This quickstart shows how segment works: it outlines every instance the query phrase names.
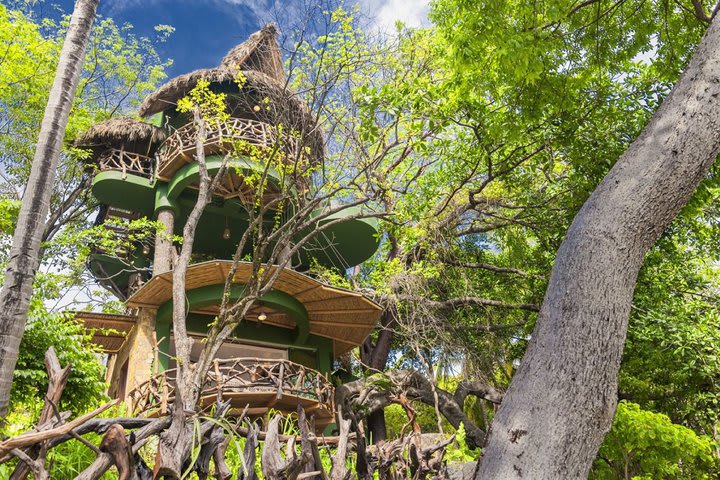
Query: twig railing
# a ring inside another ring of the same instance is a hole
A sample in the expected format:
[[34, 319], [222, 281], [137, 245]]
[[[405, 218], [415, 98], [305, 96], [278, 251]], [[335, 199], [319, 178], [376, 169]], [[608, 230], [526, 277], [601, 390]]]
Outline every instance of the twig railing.
[[[287, 360], [277, 359], [243, 358], [214, 360], [213, 367], [207, 372], [201, 398], [231, 396], [231, 394], [248, 394], [271, 393], [276, 401], [287, 395], [292, 395], [309, 400], [324, 410], [330, 415], [334, 415], [334, 388], [327, 375], [299, 364]], [[165, 413], [174, 399], [177, 369], [170, 369], [159, 374], [139, 386], [129, 394], [134, 413], [138, 415], [144, 414]], [[261, 407], [273, 405], [251, 405], [251, 407]], [[245, 402], [240, 395], [239, 402]]]
[[[210, 154], [228, 151], [228, 148], [239, 143], [246, 142], [249, 146], [270, 149], [278, 149], [285, 157], [294, 161], [298, 152], [298, 139], [289, 134], [283, 134], [274, 126], [256, 120], [236, 118], [234, 117], [218, 125], [209, 127], [204, 142], [205, 153]], [[197, 131], [193, 123], [189, 123], [178, 129], [166, 139], [160, 151], [158, 172], [161, 177], [171, 175], [177, 167], [176, 160], [182, 159], [183, 163], [191, 158], [195, 151], [197, 136]]]
[[123, 179], [129, 173], [152, 179], [154, 172], [154, 168], [155, 159], [141, 154], [130, 152], [120, 149], [109, 149], [102, 153], [97, 160], [98, 169], [101, 171], [119, 171], [123, 173]]

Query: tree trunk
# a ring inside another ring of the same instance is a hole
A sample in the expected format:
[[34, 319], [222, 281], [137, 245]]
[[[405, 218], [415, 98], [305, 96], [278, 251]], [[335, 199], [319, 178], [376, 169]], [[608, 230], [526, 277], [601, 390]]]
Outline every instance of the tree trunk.
[[172, 422], [169, 428], [161, 434], [155, 463], [155, 477], [161, 476], [171, 479], [181, 479], [183, 462], [188, 458], [192, 448], [193, 425], [188, 420], [188, 414], [195, 411], [206, 371], [203, 366], [203, 355], [194, 366], [190, 360], [193, 340], [188, 334], [186, 326], [186, 306], [185, 301], [186, 273], [191, 259], [197, 226], [206, 206], [210, 203], [212, 193], [225, 172], [225, 165], [217, 172], [214, 181], [209, 175], [206, 164], [204, 145], [206, 134], [206, 124], [197, 107], [194, 112], [194, 124], [197, 129], [195, 160], [199, 166], [200, 182], [198, 197], [183, 227], [183, 242], [179, 256], [173, 263], [173, 332], [178, 363], [175, 396], [172, 408]]
[[617, 402], [617, 379], [636, 279], [646, 253], [689, 199], [720, 151], [720, 23], [716, 18], [710, 27], [684, 74], [640, 136], [619, 160], [577, 215], [558, 253], [544, 302], [526, 354], [494, 421], [477, 479], [567, 479], [586, 478], [604, 436], [611, 424]]
[[386, 422], [384, 414], [384, 409], [380, 409], [380, 410], [370, 413], [367, 418], [367, 424], [369, 439], [372, 444], [376, 444], [387, 440], [387, 433]]
[[77, 0], [66, 38], [62, 48], [56, 73], [42, 122], [30, 176], [21, 207], [0, 298], [0, 416], [4, 416], [7, 410], [15, 365], [17, 360], [19, 347], [28, 313], [33, 284], [40, 260], [39, 248], [49, 210], [52, 188], [70, 111], [82, 69], [86, 46], [99, 0]]
[[[360, 348], [361, 361], [366, 367], [370, 374], [377, 372], [381, 372], [385, 369], [394, 337], [394, 327], [397, 320], [395, 307], [393, 306], [385, 311], [381, 318], [381, 326], [377, 340], [373, 343], [372, 337], [368, 337], [363, 343]], [[368, 432], [370, 440], [373, 444], [387, 440], [387, 431], [384, 410], [380, 410], [370, 414], [367, 419]]]

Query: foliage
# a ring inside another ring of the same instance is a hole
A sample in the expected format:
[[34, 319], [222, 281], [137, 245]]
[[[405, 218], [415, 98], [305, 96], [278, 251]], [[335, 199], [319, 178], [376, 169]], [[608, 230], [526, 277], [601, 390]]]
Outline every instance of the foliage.
[[720, 409], [720, 392], [717, 385], [720, 369], [717, 353], [720, 349], [719, 322], [716, 310], [718, 285], [716, 237], [718, 233], [714, 225], [716, 196], [707, 194], [702, 187], [693, 202], [648, 255], [638, 283], [620, 379], [620, 396], [639, 404], [644, 408], [665, 413], [674, 421], [710, 436], [718, 424]]
[[596, 479], [613, 479], [618, 478], [642, 480], [659, 479], [706, 479], [715, 478], [720, 471], [720, 465], [713, 452], [713, 443], [706, 437], [700, 437], [689, 429], [672, 423], [667, 416], [641, 409], [639, 405], [624, 401], [619, 403], [613, 424], [600, 450], [591, 478]]
[[[332, 128], [325, 168], [332, 169], [337, 155], [354, 154], [359, 165], [391, 159], [416, 176], [408, 189], [392, 188], [392, 170], [380, 181], [379, 208], [392, 211], [391, 221], [383, 224], [381, 251], [350, 278], [351, 284], [363, 287], [397, 314], [365, 343], [362, 356], [384, 335], [394, 337], [386, 367], [415, 367], [432, 375], [436, 366], [462, 366], [463, 376], [484, 381], [502, 390], [508, 385], [534, 325], [535, 313], [518, 305], [540, 305], [557, 249], [576, 211], [640, 131], [675, 82], [707, 25], [689, 8], [669, 9], [661, 2], [469, 2], [461, 0], [437, 0], [432, 6], [433, 27], [418, 30], [400, 29], [394, 38], [373, 38], [358, 26], [354, 12], [340, 8], [332, 13], [338, 27], [327, 29], [316, 41], [298, 41], [293, 83], [301, 91], [313, 91], [309, 86], [339, 77], [319, 115]], [[716, 329], [717, 274], [710, 266], [718, 261], [717, 166], [647, 258], [636, 292], [621, 380], [621, 395], [707, 434], [717, 423]], [[395, 405], [386, 411], [393, 433], [403, 424]], [[351, 64], [352, 75], [333, 75]]]
[[82, 412], [96, 406], [105, 399], [104, 367], [99, 359], [100, 351], [98, 347], [90, 342], [92, 335], [86, 332], [83, 326], [72, 319], [71, 314], [55, 314], [36, 310], [31, 313], [21, 345], [20, 352], [14, 376], [11, 403], [15, 407], [36, 409], [42, 406], [48, 383], [46, 369], [44, 365], [44, 354], [51, 345], [55, 350], [62, 366], [72, 365], [71, 373], [59, 408]]
[[198, 108], [201, 117], [208, 123], [208, 128], [213, 128], [229, 119], [229, 115], [226, 110], [226, 94], [222, 93], [214, 93], [210, 88], [210, 83], [206, 80], [199, 80], [196, 86], [191, 90], [187, 96], [180, 99], [177, 104], [177, 111], [184, 113], [191, 113]]
[[[61, 480], [71, 480], [75, 478], [95, 460], [96, 456], [95, 452], [82, 443], [74, 439], [68, 441], [51, 450], [49, 462], [52, 466], [50, 472], [51, 478]], [[117, 472], [113, 469], [108, 471], [99, 478], [102, 480], [113, 480], [118, 478]], [[98, 446], [101, 440], [101, 435], [90, 434], [83, 437]]]
[[449, 446], [445, 455], [445, 459], [449, 462], [466, 462], [476, 460], [478, 452], [471, 450], [468, 446], [466, 440], [466, 432], [463, 424], [462, 423], [455, 433], [455, 441]]
[[[412, 431], [407, 415], [403, 407], [397, 404], [393, 404], [385, 409], [385, 416], [388, 439], [394, 439], [399, 437], [403, 434], [406, 435]], [[439, 433], [438, 428], [438, 421], [434, 407], [418, 402], [412, 402], [412, 407], [415, 411], [416, 416], [415, 420], [423, 433]], [[447, 434], [451, 434], [457, 432], [448, 421], [443, 418], [442, 423], [443, 433]]]

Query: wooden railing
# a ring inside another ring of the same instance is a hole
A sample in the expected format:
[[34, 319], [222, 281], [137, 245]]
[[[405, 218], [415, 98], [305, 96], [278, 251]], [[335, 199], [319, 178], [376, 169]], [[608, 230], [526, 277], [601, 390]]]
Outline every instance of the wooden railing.
[[[295, 161], [298, 150], [298, 139], [288, 134], [282, 134], [273, 126], [256, 120], [235, 118], [230, 119], [207, 131], [204, 148], [206, 154], [223, 153], [239, 141], [246, 142], [250, 146], [271, 149], [276, 149], [291, 161]], [[177, 169], [192, 158], [196, 150], [197, 131], [193, 123], [189, 123], [178, 129], [166, 139], [159, 153], [159, 159], [158, 172], [160, 177], [166, 178], [172, 176]]]
[[140, 154], [117, 149], [109, 149], [102, 153], [97, 161], [99, 171], [106, 171], [110, 170], [123, 172], [123, 178], [129, 173], [152, 179], [154, 172], [154, 159], [150, 157]]
[[[276, 402], [286, 395], [300, 397], [313, 403], [318, 408], [323, 409], [328, 416], [334, 416], [334, 388], [327, 375], [290, 361], [280, 359], [235, 358], [222, 360], [216, 359], [206, 375], [200, 400], [227, 396], [235, 398], [241, 409], [247, 404], [251, 407], [277, 407]], [[130, 392], [129, 397], [135, 415], [165, 413], [174, 399], [177, 370], [171, 369], [160, 373]], [[265, 404], [255, 404], [258, 394], [271, 394], [271, 400]], [[245, 399], [242, 394], [247, 394]]]

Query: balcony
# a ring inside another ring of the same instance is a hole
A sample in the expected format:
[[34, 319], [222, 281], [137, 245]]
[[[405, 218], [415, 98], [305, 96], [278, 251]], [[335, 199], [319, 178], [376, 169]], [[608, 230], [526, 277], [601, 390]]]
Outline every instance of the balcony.
[[[231, 414], [239, 415], [247, 406], [246, 414], [252, 417], [260, 417], [272, 409], [289, 414], [297, 411], [297, 406], [301, 405], [309, 416], [314, 416], [316, 428], [321, 429], [334, 421], [335, 408], [334, 403], [334, 388], [327, 375], [287, 360], [251, 358], [216, 359], [212, 368], [207, 372], [198, 407], [200, 411], [207, 411], [217, 401], [218, 397], [231, 402]], [[167, 413], [169, 405], [173, 403], [177, 370], [171, 369], [160, 373], [130, 392], [129, 397], [134, 415], [156, 417]]]
[[149, 179], [153, 178], [155, 159], [144, 155], [127, 151], [122, 149], [107, 149], [97, 159], [97, 166], [100, 171], [120, 171], [123, 175], [123, 180], [130, 174], [137, 175]]
[[[298, 139], [291, 136], [281, 134], [278, 129], [268, 124], [256, 120], [236, 118], [232, 118], [227, 121], [208, 131], [204, 144], [205, 155], [224, 154], [240, 143], [239, 154], [249, 153], [254, 148], [264, 149], [270, 152], [276, 149], [287, 159], [294, 162], [298, 157]], [[170, 135], [161, 149], [159, 157], [158, 178], [165, 181], [170, 181], [177, 171], [185, 165], [193, 162], [196, 148], [197, 132], [193, 124], [187, 124]], [[247, 152], [243, 152], [242, 144], [246, 145]]]
[[101, 226], [111, 233], [112, 240], [112, 248], [105, 248], [100, 244], [94, 246], [94, 253], [110, 255], [127, 260], [131, 255], [136, 247], [131, 240], [129, 224], [140, 217], [138, 213], [116, 208], [109, 206], [102, 206], [95, 220], [95, 226]]

